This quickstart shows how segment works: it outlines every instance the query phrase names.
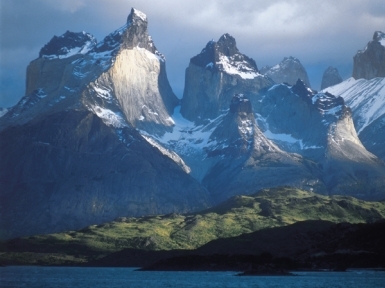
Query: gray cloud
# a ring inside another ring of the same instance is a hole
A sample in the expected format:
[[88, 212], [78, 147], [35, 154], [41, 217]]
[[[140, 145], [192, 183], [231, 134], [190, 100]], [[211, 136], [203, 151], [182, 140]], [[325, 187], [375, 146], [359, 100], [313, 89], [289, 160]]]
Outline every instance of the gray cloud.
[[124, 24], [132, 6], [147, 14], [149, 21], [149, 30], [159, 50], [166, 55], [168, 76], [176, 93], [181, 96], [184, 83], [184, 70], [187, 66], [190, 58], [200, 52], [207, 42], [212, 39], [216, 40], [224, 33], [230, 33], [235, 37], [240, 51], [255, 59], [259, 67], [268, 64], [273, 65], [277, 63], [285, 56], [292, 55], [298, 57], [308, 70], [313, 88], [318, 88], [323, 70], [330, 65], [337, 66], [346, 78], [351, 74], [352, 58], [359, 49], [363, 49], [375, 30], [385, 30], [385, 7], [382, 0], [308, 1], [296, 0], [292, 1], [218, 0], [198, 0], [194, 1], [180, 0], [147, 1], [143, 0], [68, 0], [64, 1], [42, 0], [1, 0], [1, 15], [0, 36], [1, 34], [0, 106], [14, 105], [24, 94], [25, 70], [29, 62], [38, 56], [39, 49], [55, 35], [62, 35], [66, 30], [91, 32], [99, 41], [109, 33]]

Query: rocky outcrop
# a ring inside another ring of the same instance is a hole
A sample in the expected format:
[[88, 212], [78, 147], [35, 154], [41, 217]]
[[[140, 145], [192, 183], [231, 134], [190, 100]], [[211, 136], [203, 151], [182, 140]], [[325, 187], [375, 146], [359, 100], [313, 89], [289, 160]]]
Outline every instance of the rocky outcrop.
[[186, 70], [185, 87], [182, 101], [181, 110], [182, 115], [189, 120], [198, 123], [203, 123], [205, 119], [214, 119], [223, 113], [227, 109], [234, 94], [243, 94], [249, 98], [260, 90], [274, 84], [271, 80], [259, 73], [255, 61], [247, 56], [239, 52], [234, 38], [228, 34], [223, 34], [217, 42], [213, 41], [208, 42], [208, 43], [201, 53], [191, 58], [189, 66]]
[[287, 83], [293, 86], [299, 78], [305, 83], [307, 87], [311, 87], [307, 73], [304, 67], [297, 58], [290, 56], [291, 57], [286, 57], [278, 64], [268, 69], [268, 67], [264, 68], [264, 74], [270, 78], [276, 83]]
[[359, 50], [354, 57], [353, 74], [353, 78], [358, 79], [363, 78], [368, 80], [372, 79], [376, 77], [385, 77], [385, 33], [380, 31], [376, 31], [373, 36], [373, 38], [367, 45], [364, 50]]
[[337, 68], [330, 66], [324, 71], [321, 84], [321, 90], [340, 83], [343, 81], [337, 69]]

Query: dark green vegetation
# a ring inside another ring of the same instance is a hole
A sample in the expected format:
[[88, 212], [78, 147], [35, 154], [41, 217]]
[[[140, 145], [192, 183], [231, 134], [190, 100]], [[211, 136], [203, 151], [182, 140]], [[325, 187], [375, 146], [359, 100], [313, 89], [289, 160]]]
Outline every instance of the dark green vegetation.
[[[147, 264], [165, 257], [186, 254], [186, 250], [198, 249], [199, 253], [210, 254], [215, 253], [258, 254], [269, 250], [275, 256], [298, 257], [289, 253], [299, 248], [311, 250], [314, 239], [310, 236], [303, 237], [308, 231], [316, 233], [335, 227], [336, 233], [346, 224], [335, 225], [334, 223], [372, 223], [385, 218], [385, 202], [368, 202], [349, 197], [336, 196], [328, 197], [291, 188], [279, 188], [262, 190], [255, 195], [234, 197], [220, 205], [196, 214], [151, 216], [136, 218], [120, 218], [115, 221], [101, 225], [93, 225], [81, 230], [47, 235], [40, 235], [14, 239], [1, 243], [0, 252], [0, 263], [9, 264], [75, 265], [79, 264], [108, 265], [138, 265]], [[294, 235], [306, 242], [287, 242]], [[333, 239], [333, 229], [324, 237]], [[253, 240], [254, 234], [260, 241]], [[342, 245], [340, 249], [350, 249]], [[375, 234], [372, 239], [377, 239]]]

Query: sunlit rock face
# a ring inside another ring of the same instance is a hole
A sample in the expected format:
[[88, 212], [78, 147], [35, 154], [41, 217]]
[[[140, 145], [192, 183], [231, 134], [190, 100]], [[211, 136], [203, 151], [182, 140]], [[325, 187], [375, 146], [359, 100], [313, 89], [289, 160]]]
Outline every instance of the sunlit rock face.
[[135, 216], [176, 212], [180, 213], [206, 208], [210, 202], [206, 189], [188, 174], [188, 168], [178, 156], [147, 140], [137, 130], [159, 136], [171, 129], [174, 124], [170, 116], [178, 100], [170, 88], [165, 71], [165, 58], [157, 50], [147, 32], [147, 17], [133, 8], [126, 24], [97, 44], [90, 34], [66, 32], [63, 36], [53, 38], [41, 51], [38, 58], [30, 63], [27, 70], [27, 93], [18, 104], [11, 108], [0, 120], [0, 150], [5, 153], [0, 162], [0, 235], [4, 238], [77, 229], [93, 224], [99, 224], [123, 216]]
[[318, 93], [308, 88], [302, 81], [298, 80], [295, 86], [279, 84], [272, 87], [256, 101], [254, 105], [258, 123], [265, 135], [283, 150], [294, 153], [298, 153], [304, 157], [317, 163], [321, 173], [322, 182], [326, 185], [329, 194], [344, 194], [367, 199], [384, 199], [385, 171], [384, 163], [371, 153], [366, 150], [359, 139], [354, 125], [350, 108], [345, 104], [344, 99], [326, 92]]
[[303, 81], [307, 87], [311, 87], [307, 73], [305, 68], [297, 58], [290, 56], [291, 57], [286, 57], [278, 64], [272, 67], [264, 67], [263, 74], [267, 76], [272, 79], [276, 83], [286, 83], [291, 85], [295, 85], [298, 79]]
[[385, 77], [378, 77], [368, 80], [362, 78], [357, 80], [352, 77], [337, 85], [324, 89], [327, 91], [335, 95], [339, 95], [344, 98], [345, 102], [351, 109], [355, 128], [361, 141], [368, 150], [383, 160], [385, 160], [385, 140], [383, 131], [385, 127]]
[[373, 36], [373, 38], [367, 45], [364, 50], [359, 50], [354, 57], [353, 74], [353, 78], [358, 79], [363, 78], [368, 80], [372, 79], [376, 77], [385, 77], [385, 33], [380, 31], [376, 31]]

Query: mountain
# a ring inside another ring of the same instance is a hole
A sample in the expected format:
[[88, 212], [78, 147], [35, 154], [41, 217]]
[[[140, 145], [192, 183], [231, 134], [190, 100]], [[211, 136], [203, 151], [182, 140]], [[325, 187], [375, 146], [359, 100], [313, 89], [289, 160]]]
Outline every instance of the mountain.
[[[291, 230], [289, 225], [297, 223], [297, 227], [312, 226], [316, 231], [320, 226], [307, 224], [309, 220], [318, 221], [328, 221], [328, 227], [335, 223], [371, 223], [385, 218], [385, 207], [383, 202], [367, 202], [350, 197], [338, 196], [324, 196], [314, 193], [286, 187], [271, 189], [265, 189], [252, 195], [242, 196], [235, 196], [216, 206], [198, 213], [149, 216], [136, 218], [130, 217], [121, 217], [112, 222], [92, 226], [76, 231], [70, 231], [54, 234], [20, 238], [3, 242], [0, 246], [0, 261], [9, 256], [16, 260], [15, 253], [19, 253], [20, 258], [25, 260], [30, 252], [32, 261], [36, 261], [37, 256], [47, 255], [47, 261], [55, 261], [54, 257], [67, 259], [71, 256], [83, 261], [92, 260], [97, 256], [110, 254], [112, 259], [118, 259], [117, 255], [112, 253], [126, 249], [133, 249], [131, 257], [134, 258], [142, 252], [182, 249], [195, 249], [201, 247], [201, 251], [209, 251], [203, 245], [207, 244], [214, 251], [231, 247], [229, 246], [215, 245], [210, 241], [219, 239], [223, 242], [231, 242], [231, 237], [239, 236], [246, 238], [253, 232], [258, 231], [263, 234], [269, 228], [280, 227]], [[252, 251], [247, 245], [243, 248], [247, 250], [249, 255]], [[130, 257], [126, 257], [125, 262], [130, 261]], [[273, 241], [263, 244], [276, 243]], [[280, 245], [275, 249], [282, 249]], [[233, 242], [235, 248], [237, 243]], [[54, 256], [49, 260], [50, 255]]]
[[187, 169], [182, 160], [174, 154], [158, 147], [139, 134], [137, 129], [160, 135], [172, 129], [173, 123], [170, 114], [178, 102], [169, 85], [166, 74], [164, 57], [158, 52], [147, 32], [147, 17], [141, 12], [132, 8], [126, 24], [95, 45], [95, 39], [86, 32], [77, 33], [67, 32], [59, 37], [55, 37], [42, 48], [37, 59], [31, 62], [27, 69], [27, 94], [0, 119], [0, 150], [2, 154], [0, 166], [0, 229], [2, 238], [53, 232], [79, 228], [112, 220], [119, 216], [132, 216], [176, 212], [185, 212], [206, 207], [210, 204], [207, 192], [196, 180], [186, 173]]
[[274, 80], [275, 83], [287, 83], [293, 86], [299, 78], [305, 83], [307, 87], [311, 87], [306, 70], [297, 58], [290, 56], [291, 57], [286, 57], [278, 64], [272, 67], [264, 67], [263, 74]]
[[374, 155], [367, 151], [358, 138], [353, 122], [350, 109], [346, 106], [342, 97], [337, 97], [329, 93], [317, 93], [306, 86], [302, 81], [298, 80], [294, 86], [283, 84], [278, 84], [269, 89], [265, 94], [253, 99], [253, 107], [256, 114], [258, 124], [266, 137], [273, 141], [283, 150], [297, 153], [317, 163], [322, 175], [322, 181], [326, 186], [329, 194], [344, 194], [367, 199], [384, 199], [385, 165]]
[[[172, 117], [175, 123], [174, 130], [153, 139], [178, 154], [191, 170], [191, 174], [209, 190], [213, 203], [217, 203], [233, 195], [252, 193], [257, 189], [286, 185], [312, 190], [324, 194], [345, 194], [365, 199], [384, 199], [385, 166], [376, 156], [367, 151], [358, 138], [349, 109], [342, 98], [328, 93], [318, 93], [312, 90], [302, 81], [297, 79], [295, 85], [264, 83], [265, 86], [252, 86], [256, 79], [265, 80], [260, 74], [253, 79], [243, 79], [233, 72], [245, 73], [240, 69], [223, 69], [224, 65], [213, 66], [207, 64], [214, 63], [210, 56], [225, 59], [223, 55], [237, 52], [234, 39], [225, 33], [218, 42], [210, 41], [200, 54], [192, 58], [186, 72], [186, 88], [180, 111], [176, 109]], [[237, 79], [235, 86], [224, 91], [245, 91], [231, 96], [219, 88], [216, 79], [218, 73], [222, 76], [218, 79]], [[256, 67], [256, 64], [242, 61], [251, 67]], [[200, 69], [195, 69], [197, 63], [201, 63]], [[243, 54], [242, 59], [251, 59]], [[228, 109], [224, 106], [227, 101]], [[206, 114], [206, 110], [213, 114]]]
[[223, 34], [217, 42], [213, 41], [208, 42], [206, 46], [201, 53], [190, 59], [189, 67], [186, 69], [185, 86], [180, 112], [183, 117], [198, 124], [204, 123], [205, 119], [214, 119], [223, 114], [223, 110], [227, 110], [232, 97], [236, 94], [243, 94], [248, 97], [250, 93], [256, 93], [260, 90], [269, 86], [273, 83], [272, 81], [258, 72], [257, 66], [254, 60], [243, 54], [237, 49], [235, 40], [230, 34]]
[[[348, 79], [341, 83], [332, 87], [325, 89], [325, 91], [343, 97], [346, 103], [352, 109], [354, 123], [360, 139], [366, 148], [381, 159], [385, 160], [385, 151], [384, 149], [385, 139], [382, 132], [385, 126], [385, 78], [381, 71], [385, 71], [385, 49], [384, 44], [385, 34], [381, 32], [375, 32], [372, 42], [371, 40], [364, 51], [359, 51], [354, 58], [355, 68], [353, 72], [353, 77]], [[357, 71], [361, 71], [359, 76]]]
[[367, 80], [370, 80], [377, 77], [385, 77], [385, 33], [380, 31], [376, 31], [373, 36], [373, 38], [367, 45], [364, 50], [359, 50], [354, 57], [353, 74], [353, 79], [359, 79], [363, 78]]
[[325, 89], [326, 88], [340, 83], [343, 81], [337, 69], [337, 68], [330, 66], [324, 71], [321, 84], [321, 90]]
[[239, 94], [234, 96], [231, 102], [229, 111], [221, 120], [210, 136], [209, 141], [216, 144], [209, 149], [206, 150], [208, 158], [220, 156], [217, 161], [207, 173], [202, 182], [208, 189], [213, 198], [214, 203], [224, 200], [234, 195], [241, 194], [249, 194], [262, 188], [277, 186], [288, 185], [305, 188], [314, 188], [318, 190], [326, 189], [319, 182], [316, 164], [303, 158], [296, 154], [287, 153], [278, 148], [274, 143], [267, 139], [257, 126], [251, 103], [245, 96]]

